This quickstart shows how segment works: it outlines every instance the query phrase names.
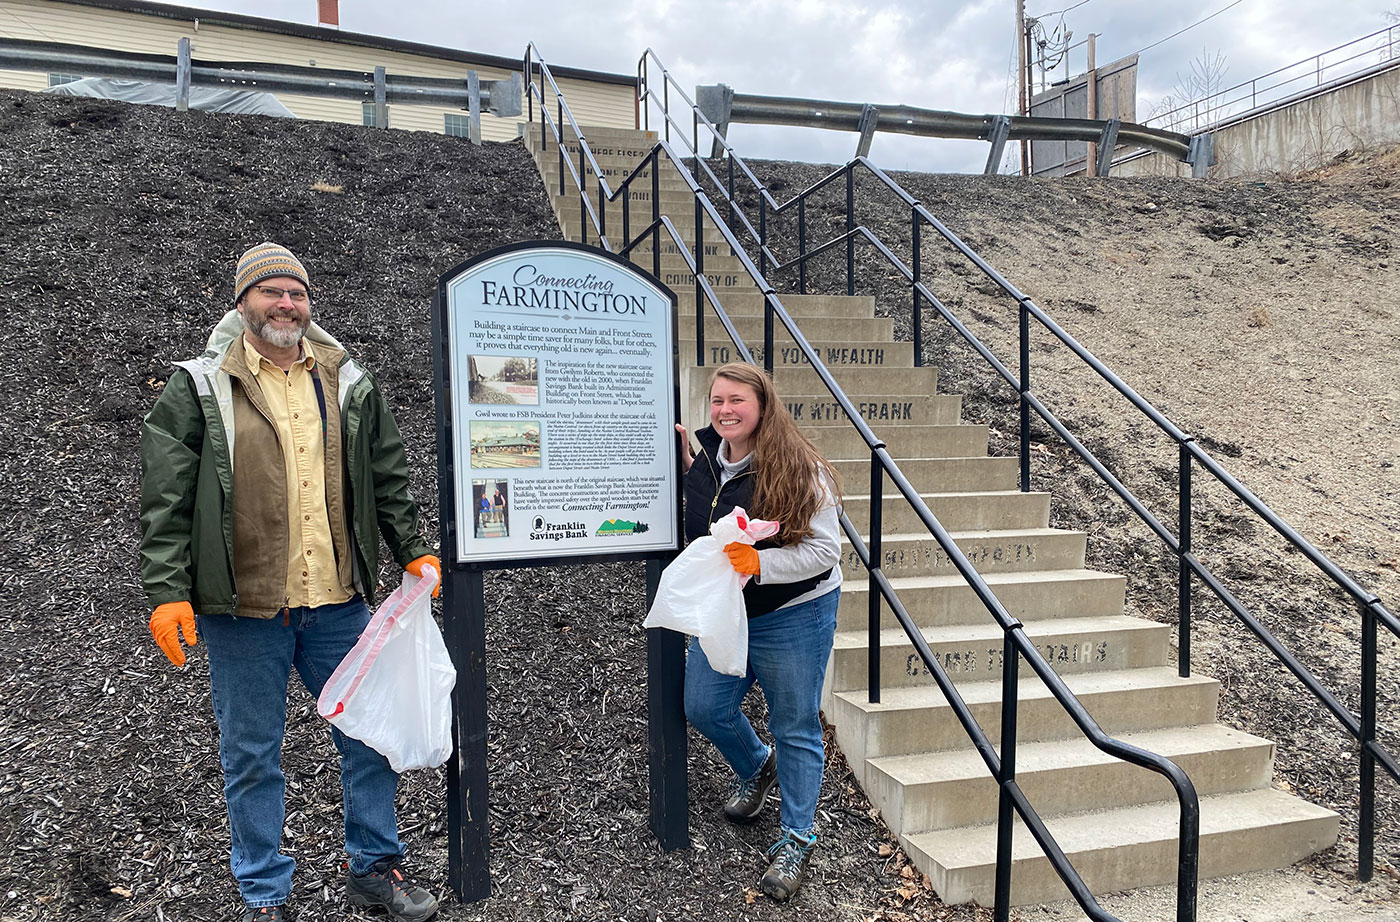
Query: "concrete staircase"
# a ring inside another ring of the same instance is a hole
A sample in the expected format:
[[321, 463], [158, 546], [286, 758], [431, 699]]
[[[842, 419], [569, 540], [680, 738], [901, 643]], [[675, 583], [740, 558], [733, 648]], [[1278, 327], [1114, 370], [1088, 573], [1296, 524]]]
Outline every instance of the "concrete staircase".
[[[1050, 495], [1018, 492], [1016, 459], [988, 457], [986, 426], [961, 422], [959, 397], [937, 394], [937, 369], [914, 366], [911, 343], [892, 341], [890, 320], [875, 317], [872, 298], [789, 294], [782, 299], [846, 392], [1010, 613], [1022, 620], [1037, 647], [1108, 733], [1173, 760], [1189, 774], [1201, 798], [1201, 874], [1215, 876], [1288, 865], [1337, 841], [1339, 816], [1272, 788], [1274, 743], [1216, 723], [1219, 683], [1205, 676], [1180, 679], [1170, 667], [1168, 626], [1124, 616], [1124, 577], [1085, 569], [1085, 533], [1048, 528]], [[947, 902], [993, 903], [997, 787], [887, 606], [881, 640], [882, 702], [869, 704], [866, 685], [868, 581], [854, 550], [848, 548], [835, 646], [822, 701], [853, 773], [912, 858]], [[1024, 667], [1019, 692], [1018, 779], [1080, 874], [1098, 893], [1176, 882], [1178, 805], [1166, 779], [1104, 755], [1087, 743], [1041, 682]], [[902, 498], [884, 500], [884, 570], [993, 744], [1000, 734], [1002, 634]], [[845, 476], [847, 514], [864, 533], [870, 513], [868, 450], [790, 341], [775, 345], [776, 384], [802, 427]], [[762, 299], [707, 219], [705, 270], [750, 349], [762, 344]], [[694, 280], [672, 243], [662, 243], [662, 279], [680, 295], [682, 386], [689, 426], [705, 425], [707, 369], [694, 369]], [[1068, 892], [1022, 826], [1014, 839], [1013, 902], [1024, 904], [1064, 899]], [[590, 146], [609, 180], [629, 172], [652, 146], [642, 132], [585, 128]], [[557, 151], [540, 155], [537, 129], [528, 137], [567, 237], [579, 239], [578, 196], [559, 193]], [[694, 202], [674, 167], [664, 166], [659, 181], [661, 204], [693, 247]], [[706, 312], [706, 365], [717, 364], [733, 356], [722, 326]], [[630, 205], [633, 233], [651, 220], [650, 179]], [[606, 210], [611, 239], [621, 239], [621, 207]], [[650, 243], [636, 261], [651, 269]], [[577, 164], [577, 147], [566, 139], [566, 153]]]

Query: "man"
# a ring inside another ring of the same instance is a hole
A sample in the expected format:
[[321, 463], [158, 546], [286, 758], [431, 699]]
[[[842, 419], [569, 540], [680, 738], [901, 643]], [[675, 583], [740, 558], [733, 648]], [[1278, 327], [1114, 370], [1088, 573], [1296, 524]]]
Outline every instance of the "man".
[[[142, 574], [150, 605], [152, 634], [173, 665], [184, 666], [184, 644], [206, 641], [231, 837], [230, 866], [244, 904], [241, 922], [283, 922], [295, 862], [279, 850], [285, 810], [280, 754], [284, 734], [288, 677], [293, 665], [314, 697], [369, 621], [381, 533], [399, 565], [421, 577], [425, 565], [442, 570], [420, 530], [399, 429], [373, 378], [311, 319], [310, 283], [302, 263], [286, 248], [267, 242], [248, 250], [236, 264], [234, 306], [216, 326], [201, 357], [180, 363], [143, 425]], [[346, 895], [354, 906], [385, 908], [396, 922], [417, 922], [436, 913], [438, 899], [405, 876], [394, 808], [397, 777], [381, 754], [333, 729], [331, 734], [340, 753], [347, 863]]]

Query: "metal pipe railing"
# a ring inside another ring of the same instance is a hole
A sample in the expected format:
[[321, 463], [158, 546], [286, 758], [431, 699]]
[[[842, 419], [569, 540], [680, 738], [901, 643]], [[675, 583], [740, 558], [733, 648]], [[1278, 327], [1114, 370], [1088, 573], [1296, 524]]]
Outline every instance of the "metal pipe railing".
[[[692, 193], [716, 222], [717, 226], [765, 296], [765, 337], [770, 358], [772, 337], [768, 317], [780, 320], [872, 452], [872, 540], [878, 549], [879, 506], [873, 504], [873, 497], [883, 497], [876, 478], [890, 477], [975, 595], [1002, 628], [1010, 648], [1027, 661], [1089, 741], [1103, 751], [1163, 775], [1172, 784], [1181, 806], [1178, 866], [1178, 921], [1189, 922], [1195, 918], [1195, 886], [1199, 863], [1199, 801], [1188, 777], [1169, 760], [1106, 736], [1026, 636], [1021, 622], [1009, 615], [868, 426], [790, 317], [764, 275], [759, 273], [730, 229], [718, 221], [718, 213], [690, 171], [682, 172]], [[965, 708], [938, 660], [900, 602], [883, 571], [844, 512], [840, 522], [882, 596], [889, 604], [924, 664], [953, 704], [965, 731], [985, 760], [995, 752], [981, 727]], [[1094, 919], [1115, 919], [1098, 905], [1012, 778], [1002, 778], [999, 760], [987, 763], [1014, 809], [1032, 831], [1055, 868], [1081, 906]], [[639, 64], [639, 98], [650, 98], [655, 91], [647, 82], [646, 64], [650, 49]], [[1003, 724], [1015, 721], [1016, 697], [1002, 698]], [[878, 611], [871, 613], [871, 651], [879, 649]], [[995, 916], [1001, 921], [1009, 917], [1009, 900], [999, 900]], [[738, 340], [718, 302], [715, 309], [737, 345]], [[1012, 825], [1007, 821], [998, 832], [1009, 840]], [[848, 238], [858, 232], [873, 237], [864, 227], [848, 230]], [[878, 700], [879, 686], [871, 683], [871, 699]], [[675, 160], [667, 141], [656, 143]], [[873, 666], [871, 676], [878, 679], [878, 666]]]

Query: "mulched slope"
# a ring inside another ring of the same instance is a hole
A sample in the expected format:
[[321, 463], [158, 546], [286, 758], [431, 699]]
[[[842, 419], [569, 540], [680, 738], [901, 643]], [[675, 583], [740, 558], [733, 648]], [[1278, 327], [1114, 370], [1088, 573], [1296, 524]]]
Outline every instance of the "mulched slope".
[[[170, 667], [149, 637], [137, 568], [138, 431], [176, 360], [195, 355], [230, 302], [231, 266], [246, 246], [271, 238], [301, 254], [313, 278], [318, 319], [376, 372], [405, 432], [416, 495], [436, 536], [429, 308], [437, 275], [494, 245], [559, 235], [537, 173], [519, 144], [475, 146], [438, 135], [170, 110], [0, 91], [0, 373], [6, 410], [1, 416], [0, 649], [0, 919], [225, 919], [235, 907], [206, 664], [199, 647], [183, 673]], [[836, 757], [820, 805], [825, 844], [796, 908], [778, 908], [751, 891], [777, 819], [736, 830], [717, 816], [727, 777], [712, 749], [691, 737], [692, 850], [662, 856], [647, 830], [643, 601], [638, 568], [615, 565], [492, 574], [488, 581], [494, 897], [479, 905], [446, 904], [443, 919], [550, 919], [986, 918], [981, 909], [942, 907], [905, 865]], [[286, 842], [299, 861], [294, 897], [304, 919], [356, 918], [340, 900], [337, 760], [313, 703], [296, 681], [283, 760], [289, 779]], [[446, 890], [442, 773], [416, 771], [400, 785], [399, 816], [416, 865], [434, 887]]]

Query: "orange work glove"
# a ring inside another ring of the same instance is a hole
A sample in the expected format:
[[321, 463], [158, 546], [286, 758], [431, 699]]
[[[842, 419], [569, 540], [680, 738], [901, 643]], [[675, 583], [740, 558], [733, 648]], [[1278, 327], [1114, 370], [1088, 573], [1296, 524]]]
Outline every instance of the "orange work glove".
[[438, 598], [441, 592], [442, 568], [439, 558], [430, 554], [421, 556], [408, 563], [405, 567], [406, 571], [420, 578], [424, 576], [422, 571], [425, 564], [430, 565], [438, 574], [439, 581], [432, 594], [432, 598]]
[[760, 563], [758, 551], [751, 545], [740, 542], [733, 542], [723, 547], [734, 569], [741, 575], [760, 576]]
[[149, 626], [155, 640], [169, 660], [177, 667], [185, 666], [186, 656], [179, 639], [179, 633], [183, 631], [184, 643], [193, 646], [198, 642], [194, 615], [191, 604], [187, 601], [165, 603], [157, 607], [151, 615]]

